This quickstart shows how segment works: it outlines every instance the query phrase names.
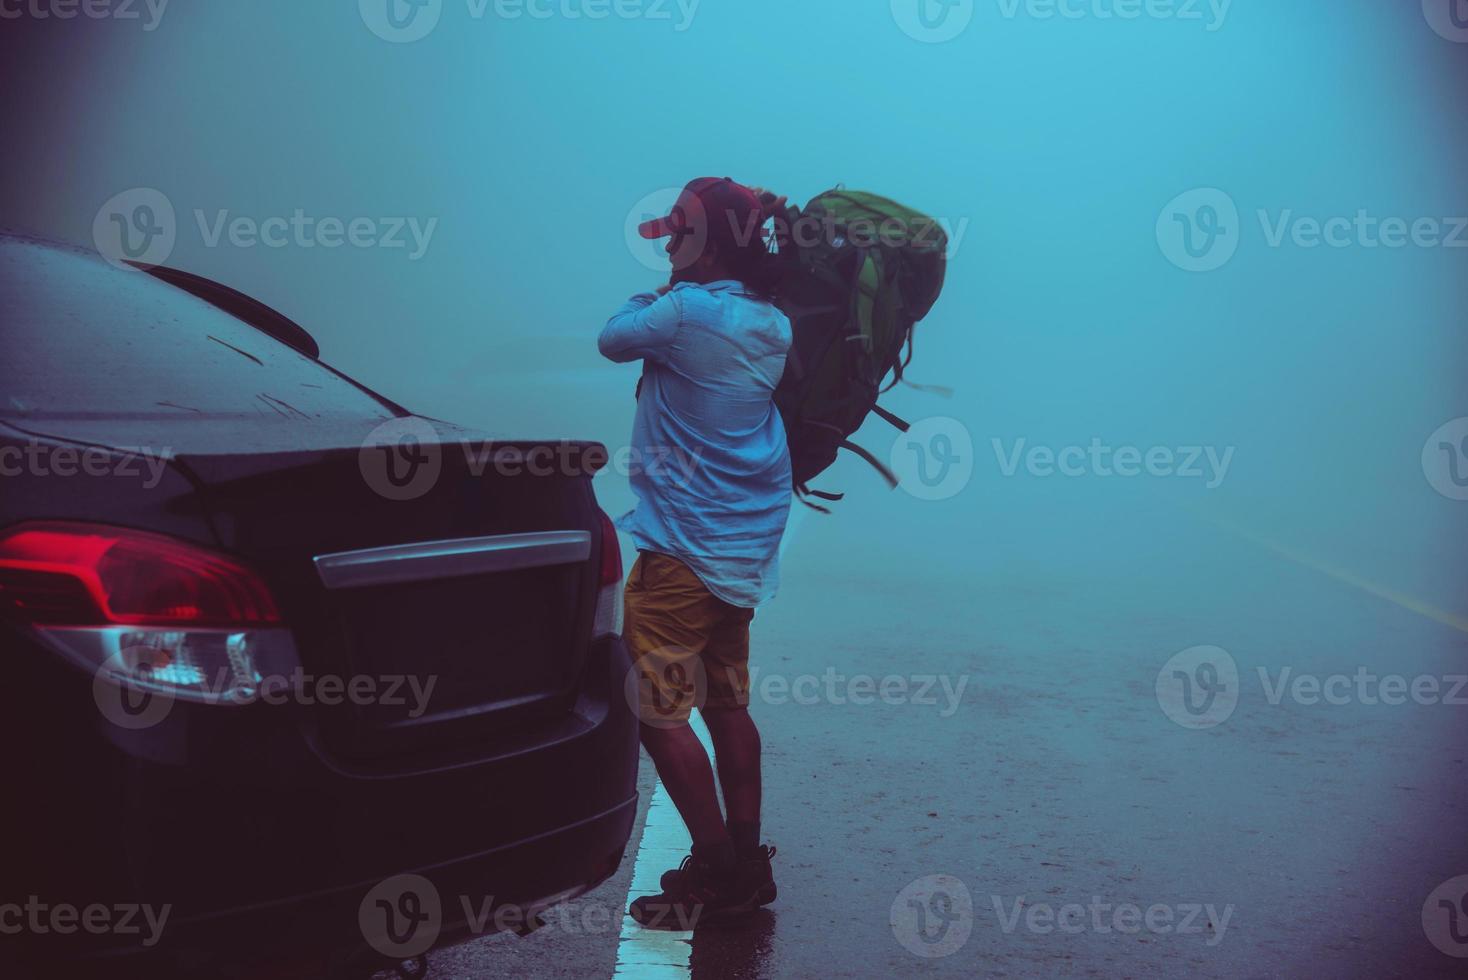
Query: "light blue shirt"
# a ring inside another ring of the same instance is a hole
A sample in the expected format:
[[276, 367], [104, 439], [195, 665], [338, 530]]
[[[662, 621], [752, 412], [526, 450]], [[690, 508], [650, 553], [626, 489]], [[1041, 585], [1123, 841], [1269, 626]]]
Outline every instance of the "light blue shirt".
[[704, 284], [680, 283], [661, 298], [649, 292], [632, 297], [609, 321], [598, 338], [600, 353], [617, 363], [643, 359], [644, 375], [634, 423], [629, 464], [631, 485], [639, 503], [616, 524], [630, 535], [638, 549], [673, 555], [689, 566], [714, 595], [735, 606], [754, 608], [771, 598], [778, 588], [778, 552], [792, 503], [791, 468], [784, 425], [771, 397], [781, 378], [791, 341], [791, 323], [776, 307], [748, 292], [740, 282], [727, 280]]

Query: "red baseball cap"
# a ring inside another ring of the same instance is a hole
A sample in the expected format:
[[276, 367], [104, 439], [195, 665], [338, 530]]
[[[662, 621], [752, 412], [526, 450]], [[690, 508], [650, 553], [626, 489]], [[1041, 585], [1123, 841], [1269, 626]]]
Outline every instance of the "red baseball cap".
[[728, 178], [703, 177], [693, 180], [681, 192], [675, 205], [667, 216], [643, 223], [639, 227], [639, 234], [646, 239], [658, 239], [702, 230], [707, 234], [708, 226], [702, 224], [708, 216], [724, 216], [729, 222], [729, 231], [757, 228], [763, 221], [763, 205], [753, 190]]

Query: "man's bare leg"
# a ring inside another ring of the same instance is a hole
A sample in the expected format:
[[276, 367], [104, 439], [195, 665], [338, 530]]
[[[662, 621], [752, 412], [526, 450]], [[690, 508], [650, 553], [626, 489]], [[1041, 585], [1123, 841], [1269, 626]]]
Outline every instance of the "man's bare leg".
[[761, 740], [757, 728], [745, 707], [732, 708], [704, 708], [701, 713], [713, 740], [718, 771], [718, 778], [728, 816], [728, 825], [733, 842], [739, 851], [749, 851], [758, 845], [760, 813], [762, 798], [761, 769]]
[[695, 849], [722, 849], [730, 845], [730, 838], [720, 809], [713, 771], [707, 752], [689, 725], [685, 723], [670, 727], [641, 725], [641, 743], [652, 758], [659, 777], [687, 826]]

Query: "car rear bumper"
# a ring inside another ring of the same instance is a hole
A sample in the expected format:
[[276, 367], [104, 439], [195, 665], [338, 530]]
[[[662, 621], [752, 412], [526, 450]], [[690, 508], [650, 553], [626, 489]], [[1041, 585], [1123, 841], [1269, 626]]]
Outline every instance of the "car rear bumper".
[[[46, 665], [31, 680], [30, 695], [63, 707], [21, 719], [34, 755], [21, 771], [18, 798], [35, 801], [20, 813], [21, 870], [0, 893], [0, 905], [36, 898], [48, 908], [141, 905], [167, 917], [163, 928], [150, 930], [135, 913], [135, 932], [26, 928], [0, 937], [41, 976], [82, 974], [85, 960], [114, 977], [133, 973], [218, 975], [220, 964], [288, 959], [319, 951], [383, 962], [400, 958], [433, 925], [438, 945], [521, 926], [541, 908], [590, 889], [616, 871], [636, 811], [637, 735], [635, 719], [621, 692], [627, 657], [618, 638], [594, 643], [575, 710], [532, 731], [517, 731], [444, 765], [419, 770], [399, 761], [392, 770], [368, 771], [342, 766], [314, 744], [308, 726], [282, 725], [280, 715], [203, 705], [176, 705], [168, 723], [153, 731], [120, 733], [98, 718], [86, 677], [79, 703], [76, 672], [56, 673], [44, 650], [24, 651], [30, 663]], [[409, 874], [412, 887], [435, 897], [439, 913], [414, 938], [397, 943], [372, 924], [385, 894], [391, 907]]]

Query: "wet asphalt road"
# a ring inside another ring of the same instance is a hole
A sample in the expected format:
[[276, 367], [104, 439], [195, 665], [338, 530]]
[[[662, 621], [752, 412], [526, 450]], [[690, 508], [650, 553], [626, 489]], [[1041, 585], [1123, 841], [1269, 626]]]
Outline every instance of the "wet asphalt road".
[[[1421, 912], [1431, 890], [1468, 869], [1467, 705], [1308, 703], [1308, 696], [1270, 699], [1282, 675], [1464, 674], [1464, 627], [1409, 608], [1181, 511], [1140, 512], [1133, 517], [1044, 508], [981, 532], [932, 531], [901, 543], [913, 559], [897, 568], [887, 554], [862, 569], [821, 566], [844, 527], [808, 521], [786, 562], [783, 592], [754, 622], [755, 714], [765, 737], [766, 837], [778, 846], [779, 902], [744, 927], [696, 931], [685, 967], [625, 966], [623, 975], [713, 978], [904, 976], [1083, 977], [1429, 977], [1464, 975], [1427, 938]], [[611, 977], [616, 967], [622, 915], [643, 818], [619, 875], [528, 938], [495, 937], [433, 954], [434, 976]], [[1172, 721], [1158, 697], [1157, 677], [1174, 654], [1202, 645], [1222, 647], [1238, 669], [1233, 711], [1213, 727], [1191, 729]], [[852, 704], [869, 693], [849, 678], [904, 676], [908, 694]], [[924, 558], [971, 547], [963, 574]], [[939, 684], [918, 698], [927, 674], [964, 687], [956, 705]], [[643, 812], [653, 783], [644, 759]], [[1073, 545], [1036, 550], [1036, 539]]]

